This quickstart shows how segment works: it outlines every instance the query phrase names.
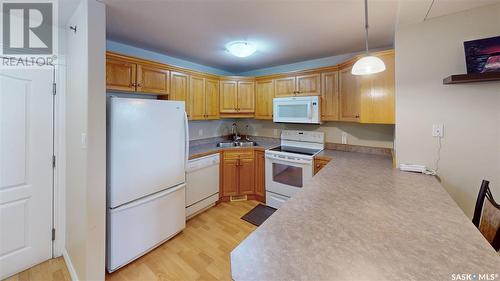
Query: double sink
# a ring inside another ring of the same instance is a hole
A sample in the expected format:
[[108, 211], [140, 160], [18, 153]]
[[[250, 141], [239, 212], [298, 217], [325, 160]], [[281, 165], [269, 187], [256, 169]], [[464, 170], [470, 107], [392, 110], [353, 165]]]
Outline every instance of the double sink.
[[252, 141], [231, 141], [229, 142], [221, 142], [217, 144], [217, 147], [223, 148], [234, 147], [251, 147], [259, 145], [256, 142]]

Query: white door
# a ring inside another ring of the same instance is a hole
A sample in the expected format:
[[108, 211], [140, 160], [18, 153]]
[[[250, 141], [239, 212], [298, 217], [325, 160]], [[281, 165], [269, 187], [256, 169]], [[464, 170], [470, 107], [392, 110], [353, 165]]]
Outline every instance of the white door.
[[52, 254], [52, 241], [51, 237], [52, 221], [52, 175], [53, 135], [52, 124], [53, 116], [52, 93], [52, 69], [12, 70], [1, 69], [0, 74], [0, 279], [4, 278], [51, 258]]

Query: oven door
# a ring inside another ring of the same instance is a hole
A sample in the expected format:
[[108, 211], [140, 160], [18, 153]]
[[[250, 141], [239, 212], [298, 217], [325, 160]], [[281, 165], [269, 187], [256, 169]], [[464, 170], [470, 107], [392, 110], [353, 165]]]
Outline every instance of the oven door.
[[300, 190], [308, 180], [312, 178], [312, 160], [289, 158], [285, 156], [270, 154], [266, 154], [266, 190], [275, 193], [290, 197]]

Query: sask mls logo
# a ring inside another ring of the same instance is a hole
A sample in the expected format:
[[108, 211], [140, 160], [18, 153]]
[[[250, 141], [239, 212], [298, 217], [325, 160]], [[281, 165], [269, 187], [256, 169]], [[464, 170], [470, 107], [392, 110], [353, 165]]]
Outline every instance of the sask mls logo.
[[39, 67], [52, 67], [57, 57], [57, 0], [30, 0], [30, 2], [7, 0], [0, 0], [1, 14], [2, 18], [0, 22], [2, 26], [0, 30], [2, 34], [0, 37], [2, 47], [0, 55], [1, 61], [0, 68]]

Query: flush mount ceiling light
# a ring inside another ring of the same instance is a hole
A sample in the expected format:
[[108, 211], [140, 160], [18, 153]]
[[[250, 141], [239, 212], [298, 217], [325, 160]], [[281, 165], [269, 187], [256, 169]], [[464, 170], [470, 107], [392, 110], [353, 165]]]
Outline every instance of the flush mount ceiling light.
[[386, 67], [384, 63], [380, 58], [373, 56], [369, 56], [368, 37], [368, 5], [367, 0], [365, 0], [365, 35], [366, 55], [358, 60], [353, 66], [351, 72], [354, 75], [367, 75], [377, 73], [384, 71]]
[[233, 55], [239, 57], [247, 57], [253, 54], [256, 50], [256, 46], [249, 42], [243, 41], [238, 41], [234, 42], [231, 42], [226, 45], [226, 49]]

